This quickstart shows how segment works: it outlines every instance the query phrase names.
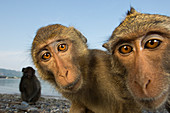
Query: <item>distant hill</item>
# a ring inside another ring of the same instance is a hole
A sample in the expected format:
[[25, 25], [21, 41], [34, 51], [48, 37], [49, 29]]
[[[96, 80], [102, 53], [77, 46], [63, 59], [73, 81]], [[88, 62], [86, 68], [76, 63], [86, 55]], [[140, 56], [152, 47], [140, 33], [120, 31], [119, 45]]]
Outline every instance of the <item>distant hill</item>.
[[22, 76], [22, 72], [13, 70], [4, 69], [0, 68], [0, 77], [4, 76], [9, 77], [21, 77]]

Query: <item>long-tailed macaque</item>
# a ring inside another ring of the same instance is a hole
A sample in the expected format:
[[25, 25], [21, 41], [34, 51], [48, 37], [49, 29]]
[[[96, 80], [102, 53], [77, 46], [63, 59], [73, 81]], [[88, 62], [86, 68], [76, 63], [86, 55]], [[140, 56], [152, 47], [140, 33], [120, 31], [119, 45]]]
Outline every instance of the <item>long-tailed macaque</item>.
[[35, 75], [35, 70], [31, 67], [27, 67], [22, 69], [23, 75], [20, 82], [19, 87], [19, 89], [21, 93], [21, 99], [24, 101], [31, 103], [35, 103], [37, 100], [38, 102], [38, 100], [41, 95], [41, 86], [39, 81]]
[[[92, 112], [97, 113], [136, 113], [141, 112], [140, 108], [136, 104], [133, 99], [130, 93], [125, 86], [121, 73], [122, 75], [125, 72], [118, 68], [122, 66], [119, 66], [116, 62], [111, 60], [112, 59], [109, 54], [103, 51], [97, 50], [88, 50], [86, 43], [86, 39], [79, 31], [72, 27], [67, 27], [57, 24], [40, 28], [37, 33], [33, 41], [31, 50], [32, 56], [33, 61], [38, 71], [41, 78], [48, 81], [55, 86], [58, 91], [65, 97], [69, 99], [72, 103], [70, 110], [70, 113], [88, 113]], [[111, 61], [115, 64], [111, 66]]]
[[170, 112], [170, 102], [168, 98], [170, 94], [170, 17], [154, 14], [145, 14], [137, 12], [133, 7], [128, 13], [124, 21], [113, 31], [112, 35], [107, 43], [103, 44], [103, 47], [107, 48], [110, 53], [112, 53], [112, 56], [117, 58], [119, 61], [125, 68], [128, 76], [125, 77], [127, 86], [129, 90], [137, 102], [145, 108], [151, 110], [155, 110], [160, 108], [165, 105], [168, 111]]

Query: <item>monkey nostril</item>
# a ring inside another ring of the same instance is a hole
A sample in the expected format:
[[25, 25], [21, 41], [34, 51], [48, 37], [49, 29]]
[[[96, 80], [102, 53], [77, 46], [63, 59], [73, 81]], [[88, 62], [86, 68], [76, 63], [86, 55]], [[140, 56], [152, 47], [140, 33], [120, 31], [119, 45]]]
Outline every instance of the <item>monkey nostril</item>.
[[60, 77], [64, 77], [64, 75], [59, 74]]
[[68, 76], [68, 72], [67, 70], [65, 76], [67, 77]]
[[66, 76], [66, 79], [68, 75], [68, 71], [67, 70], [65, 74], [59, 74], [60, 77], [64, 77], [65, 78]]
[[145, 84], [141, 84], [143, 83], [141, 82], [134, 81], [134, 83], [141, 87], [145, 89], [147, 89], [149, 85], [151, 82], [151, 80], [148, 80]]
[[145, 86], [146, 90], [149, 84], [150, 84], [151, 80], [148, 80]]

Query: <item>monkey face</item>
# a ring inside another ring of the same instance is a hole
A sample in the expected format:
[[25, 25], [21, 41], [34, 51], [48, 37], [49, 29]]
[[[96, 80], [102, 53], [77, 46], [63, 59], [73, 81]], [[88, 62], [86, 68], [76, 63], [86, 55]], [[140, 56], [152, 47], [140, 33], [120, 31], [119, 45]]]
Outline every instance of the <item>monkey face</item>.
[[[79, 65], [82, 65], [78, 59], [82, 56], [87, 49], [86, 45], [86, 41], [84, 37], [82, 39], [81, 37], [82, 35], [77, 31], [73, 28], [67, 28], [60, 25], [53, 25], [40, 29], [40, 31], [41, 33], [37, 33], [37, 35], [34, 40], [32, 48], [32, 57], [35, 64], [41, 77], [46, 80], [53, 84], [60, 92], [74, 92], [78, 91], [80, 87], [81, 87], [83, 82], [82, 79], [81, 66]], [[48, 34], [50, 35], [41, 35], [44, 33]], [[58, 26], [58, 29], [53, 27], [55, 27]], [[54, 28], [54, 30], [50, 29]], [[49, 27], [49, 30], [45, 30], [48, 29]], [[42, 33], [41, 31], [45, 31], [43, 32]]]
[[81, 82], [81, 73], [79, 70], [80, 67], [76, 65], [72, 65], [75, 64], [77, 64], [76, 61], [75, 57], [76, 53], [75, 53], [73, 48], [71, 42], [70, 42], [66, 40], [58, 40], [60, 41], [55, 41], [50, 43], [49, 45], [42, 49], [42, 50], [39, 55], [38, 54], [40, 60], [39, 62], [43, 69], [47, 71], [50, 71], [54, 77], [55, 82], [57, 86], [61, 89], [66, 90], [75, 90], [79, 89]]
[[146, 108], [154, 110], [165, 104], [166, 100], [167, 102], [170, 88], [170, 82], [169, 84], [170, 77], [170, 73], [169, 69], [170, 63], [170, 55], [169, 51], [170, 37], [169, 32], [170, 34], [170, 18], [166, 16], [146, 14], [144, 14], [137, 12], [132, 8], [128, 13], [126, 18], [113, 32], [108, 42], [103, 45], [103, 47], [107, 48], [109, 52], [111, 52], [113, 56], [116, 56], [126, 69], [127, 75], [126, 79], [127, 86], [129, 90], [134, 97], [136, 101]]
[[165, 62], [164, 56], [162, 55], [169, 53], [165, 53], [168, 48], [167, 47], [169, 39], [158, 34], [149, 34], [147, 35], [139, 38], [133, 41], [123, 42], [119, 45], [117, 45], [117, 46], [114, 53], [119, 59], [124, 66], [125, 66], [128, 73], [128, 77], [127, 84], [129, 89], [139, 103], [141, 103], [149, 108], [156, 108], [163, 104], [159, 103], [164, 103], [168, 97], [169, 91], [169, 79], [167, 75], [165, 70], [163, 68], [163, 62]]

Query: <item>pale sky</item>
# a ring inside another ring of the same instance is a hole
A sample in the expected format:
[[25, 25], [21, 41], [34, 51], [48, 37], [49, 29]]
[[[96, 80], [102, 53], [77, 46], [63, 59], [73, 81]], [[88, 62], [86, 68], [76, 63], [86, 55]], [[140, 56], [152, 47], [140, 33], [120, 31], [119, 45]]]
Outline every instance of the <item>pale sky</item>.
[[156, 14], [160, 14], [170, 16], [170, 0], [0, 0], [0, 68], [11, 69], [20, 71], [24, 67], [29, 66], [33, 66], [30, 53], [31, 44], [36, 32], [40, 27], [45, 26], [51, 24], [61, 24], [67, 26], [72, 26], [79, 30], [88, 40], [88, 45], [90, 49], [100, 49], [105, 50], [101, 45], [108, 39], [112, 32], [126, 16], [126, 12], [130, 9], [130, 6], [134, 7], [138, 11], [144, 13]]

